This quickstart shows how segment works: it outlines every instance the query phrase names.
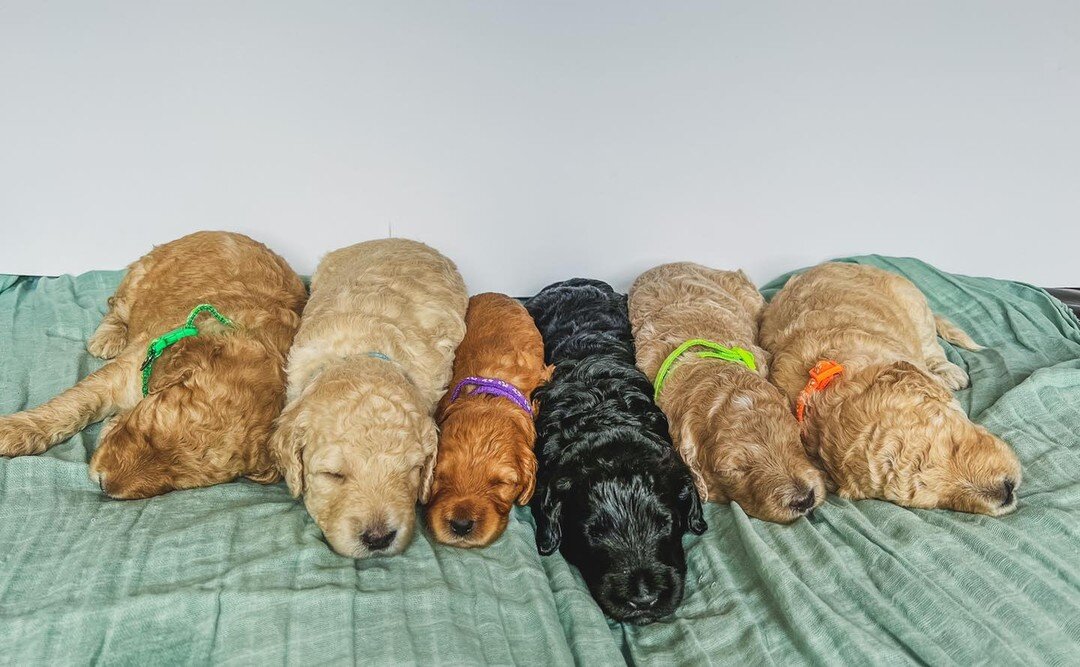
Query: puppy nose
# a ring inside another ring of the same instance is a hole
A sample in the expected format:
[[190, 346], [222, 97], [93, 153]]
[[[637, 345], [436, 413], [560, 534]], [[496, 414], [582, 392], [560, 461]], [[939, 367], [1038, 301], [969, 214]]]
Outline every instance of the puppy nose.
[[361, 540], [366, 547], [373, 551], [380, 551], [385, 549], [392, 543], [396, 536], [397, 530], [369, 530], [362, 533]]
[[816, 498], [815, 492], [812, 488], [806, 496], [790, 503], [790, 508], [796, 513], [803, 514], [811, 510], [814, 506]]
[[631, 608], [639, 610], [653, 607], [657, 602], [660, 593], [650, 584], [651, 579], [647, 571], [642, 570], [635, 573], [631, 581], [631, 586], [632, 594], [627, 598], [627, 603]]
[[1001, 503], [1002, 506], [1006, 506], [1012, 503], [1015, 499], [1014, 493], [1015, 485], [1015, 481], [1008, 478], [1003, 481], [1003, 499]]
[[475, 521], [471, 519], [459, 519], [455, 518], [449, 520], [449, 524], [452, 531], [455, 534], [463, 537], [468, 535], [473, 530], [475, 523]]

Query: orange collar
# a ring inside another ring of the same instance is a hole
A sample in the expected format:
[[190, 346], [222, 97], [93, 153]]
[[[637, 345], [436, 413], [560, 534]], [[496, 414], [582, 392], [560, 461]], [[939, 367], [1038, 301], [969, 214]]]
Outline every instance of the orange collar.
[[839, 375], [844, 371], [843, 366], [835, 361], [827, 359], [818, 362], [809, 372], [810, 379], [797, 398], [796, 414], [797, 420], [801, 424], [804, 420], [807, 403], [813, 393], [823, 390]]

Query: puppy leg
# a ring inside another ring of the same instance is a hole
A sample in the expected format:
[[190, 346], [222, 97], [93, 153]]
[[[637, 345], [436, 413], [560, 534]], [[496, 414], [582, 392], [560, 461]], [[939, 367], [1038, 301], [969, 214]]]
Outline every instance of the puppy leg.
[[87, 344], [87, 351], [96, 357], [104, 359], [113, 359], [122, 352], [128, 343], [128, 328], [127, 323], [130, 313], [130, 302], [133, 292], [137, 289], [146, 271], [141, 261], [132, 266], [120, 283], [115, 294], [108, 301], [109, 309], [99, 326]]
[[139, 375], [141, 356], [136, 349], [107, 364], [65, 392], [36, 408], [0, 418], [0, 455], [11, 456], [38, 454], [78, 432], [89, 424], [100, 420], [120, 409], [130, 408], [138, 402], [141, 394]]

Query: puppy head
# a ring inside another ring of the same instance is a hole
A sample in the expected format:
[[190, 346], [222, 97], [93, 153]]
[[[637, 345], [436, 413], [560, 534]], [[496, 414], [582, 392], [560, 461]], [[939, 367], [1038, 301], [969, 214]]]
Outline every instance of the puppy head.
[[90, 476], [109, 497], [125, 499], [147, 498], [174, 490], [209, 486], [246, 476], [269, 482], [278, 479], [265, 448], [274, 415], [280, 410], [284, 394], [284, 378], [281, 369], [282, 359], [259, 342], [243, 336], [209, 336], [186, 339], [154, 367], [148, 394], [133, 409], [108, 422], [90, 463]]
[[426, 510], [426, 522], [438, 542], [461, 547], [482, 547], [493, 543], [505, 530], [513, 504], [526, 505], [532, 497], [535, 483], [536, 460], [533, 450], [535, 430], [531, 416], [503, 399], [477, 397], [450, 405], [443, 411], [437, 459], [429, 504]]
[[1021, 468], [1018, 458], [1007, 444], [970, 420], [948, 390], [926, 372], [907, 362], [896, 362], [866, 369], [853, 379], [854, 389], [843, 387], [836, 400], [844, 400], [843, 393], [855, 391], [836, 414], [854, 439], [862, 439], [867, 450], [876, 452], [871, 473], [887, 488], [893, 488], [901, 503], [916, 507], [938, 508], [997, 516], [1016, 509], [1016, 491], [1021, 481]]
[[953, 429], [948, 444], [951, 448], [950, 464], [946, 478], [946, 491], [942, 495], [939, 507], [960, 511], [998, 516], [1008, 513], [1016, 509], [1017, 503], [1016, 491], [1021, 481], [1021, 468], [1018, 458], [1008, 445], [981, 426], [969, 422]]
[[426, 502], [435, 458], [436, 436], [434, 422], [423, 407], [423, 399], [401, 374], [383, 361], [358, 368], [352, 364], [342, 364], [317, 376], [281, 416], [271, 444], [293, 496], [303, 495], [305, 506], [336, 553], [353, 558], [401, 553], [409, 544], [414, 530], [416, 501]]
[[638, 624], [650, 623], [673, 612], [682, 600], [686, 565], [682, 536], [687, 530], [700, 535], [706, 528], [699, 499], [688, 472], [674, 454], [659, 465], [646, 468], [594, 471], [561, 477], [546, 485], [536, 518], [538, 527], [538, 547], [543, 555], [560, 548], [565, 557], [578, 568], [601, 608], [612, 619]]
[[680, 440], [680, 452], [690, 468], [698, 491], [702, 498], [722, 502], [736, 502], [750, 516], [778, 523], [788, 523], [809, 513], [826, 500], [825, 475], [810, 460], [802, 444], [799, 427], [783, 396], [763, 379], [752, 375], [749, 379], [753, 386], [737, 389], [729, 400], [706, 414], [691, 415], [684, 423]]

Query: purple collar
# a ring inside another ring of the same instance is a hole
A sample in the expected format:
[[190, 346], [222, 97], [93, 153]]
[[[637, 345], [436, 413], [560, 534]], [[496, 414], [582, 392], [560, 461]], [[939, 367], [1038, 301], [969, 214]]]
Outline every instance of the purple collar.
[[468, 385], [474, 386], [473, 394], [485, 394], [497, 396], [510, 400], [533, 417], [533, 409], [527, 397], [513, 385], [501, 380], [476, 376], [470, 376], [461, 380], [455, 387], [451, 396], [450, 402], [457, 400], [463, 388]]

